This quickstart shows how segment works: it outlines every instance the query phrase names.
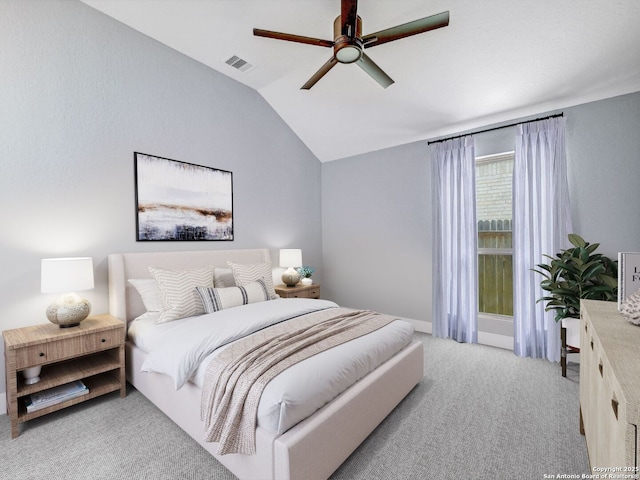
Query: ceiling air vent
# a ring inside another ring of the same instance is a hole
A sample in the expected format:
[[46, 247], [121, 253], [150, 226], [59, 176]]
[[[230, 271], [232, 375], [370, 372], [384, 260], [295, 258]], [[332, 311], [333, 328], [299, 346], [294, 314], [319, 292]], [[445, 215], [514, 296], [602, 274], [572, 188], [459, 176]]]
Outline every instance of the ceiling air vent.
[[242, 72], [246, 72], [254, 66], [246, 61], [235, 55], [234, 55], [225, 60], [225, 63]]

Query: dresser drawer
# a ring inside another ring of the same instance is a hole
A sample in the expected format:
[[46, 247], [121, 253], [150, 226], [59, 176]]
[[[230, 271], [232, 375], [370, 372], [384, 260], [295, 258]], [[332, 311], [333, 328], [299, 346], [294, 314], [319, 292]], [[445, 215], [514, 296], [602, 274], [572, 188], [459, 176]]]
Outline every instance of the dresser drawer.
[[616, 384], [615, 379], [611, 376], [612, 371], [609, 365], [600, 357], [597, 367], [597, 371], [594, 380], [596, 386], [597, 404], [598, 408], [596, 421], [598, 438], [594, 441], [597, 448], [594, 452], [594, 466], [601, 466], [610, 465], [630, 467], [635, 465], [635, 458], [629, 464], [626, 452], [626, 441], [628, 425], [626, 421], [626, 404]]
[[16, 349], [16, 365], [18, 370], [31, 366], [48, 363], [119, 346], [122, 342], [123, 337], [123, 333], [121, 329], [106, 330], [108, 331], [99, 332], [63, 339], [41, 344]]

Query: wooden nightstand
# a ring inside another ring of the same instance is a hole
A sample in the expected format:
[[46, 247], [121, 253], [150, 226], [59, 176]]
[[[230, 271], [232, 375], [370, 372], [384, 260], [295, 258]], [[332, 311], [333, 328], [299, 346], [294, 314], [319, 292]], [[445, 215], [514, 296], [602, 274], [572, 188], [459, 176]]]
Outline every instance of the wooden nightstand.
[[[3, 331], [5, 354], [7, 407], [11, 422], [11, 434], [14, 439], [19, 435], [19, 423], [27, 421], [104, 394], [119, 390], [121, 398], [126, 395], [124, 341], [125, 343], [125, 323], [107, 314], [88, 317], [77, 327], [61, 328], [51, 323]], [[33, 412], [27, 412], [25, 402], [27, 395], [71, 382], [81, 380], [89, 388], [89, 393]], [[23, 376], [20, 372], [26, 368], [42, 365], [39, 382], [29, 385], [25, 384]]]
[[275, 290], [278, 295], [283, 298], [309, 298], [320, 299], [320, 284], [314, 284], [307, 286], [299, 284], [293, 287], [288, 287], [282, 284], [275, 286]]

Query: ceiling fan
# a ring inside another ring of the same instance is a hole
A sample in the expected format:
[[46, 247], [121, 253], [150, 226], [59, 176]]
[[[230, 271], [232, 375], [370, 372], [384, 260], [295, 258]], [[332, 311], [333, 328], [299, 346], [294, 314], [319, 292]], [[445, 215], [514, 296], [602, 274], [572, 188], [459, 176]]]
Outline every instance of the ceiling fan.
[[357, 0], [341, 0], [341, 15], [334, 20], [334, 41], [253, 28], [253, 34], [258, 36], [325, 47], [333, 47], [334, 55], [300, 88], [307, 90], [311, 88], [332, 68], [338, 63], [346, 64], [355, 63], [383, 87], [386, 88], [395, 82], [387, 74], [364, 53], [364, 48], [369, 48], [413, 35], [444, 27], [449, 24], [449, 11], [420, 19], [363, 36], [362, 35], [362, 19], [357, 14]]

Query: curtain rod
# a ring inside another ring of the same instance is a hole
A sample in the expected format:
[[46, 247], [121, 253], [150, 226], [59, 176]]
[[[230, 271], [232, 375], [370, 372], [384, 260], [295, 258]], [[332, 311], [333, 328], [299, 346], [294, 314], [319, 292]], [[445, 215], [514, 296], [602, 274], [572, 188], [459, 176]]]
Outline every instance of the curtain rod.
[[563, 112], [558, 114], [551, 115], [544, 117], [510, 124], [491, 128], [460, 135], [450, 137], [438, 140], [430, 141], [429, 140], [428, 145], [464, 137], [465, 136], [479, 134], [520, 125], [559, 117], [563, 117]]

